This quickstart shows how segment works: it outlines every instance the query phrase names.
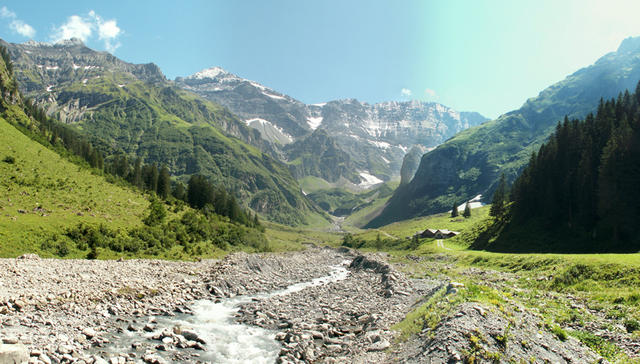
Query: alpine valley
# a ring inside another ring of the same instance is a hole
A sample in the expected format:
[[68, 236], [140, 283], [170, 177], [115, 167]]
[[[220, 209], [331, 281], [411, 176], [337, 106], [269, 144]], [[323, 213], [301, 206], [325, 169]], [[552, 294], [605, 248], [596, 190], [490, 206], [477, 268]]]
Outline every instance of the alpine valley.
[[[522, 29], [538, 21], [530, 31], [556, 47], [567, 45], [547, 11], [536, 12], [538, 5], [475, 3], [454, 4], [451, 18], [440, 16], [450, 2], [251, 2], [193, 2], [144, 6], [144, 16], [123, 9], [140, 6], [137, 2], [104, 2], [95, 10], [111, 9], [119, 18], [102, 18], [94, 10], [70, 16], [46, 38], [43, 33], [41, 8], [57, 13], [75, 1], [56, 4], [0, 6], [1, 27], [19, 39], [49, 39], [53, 42], [0, 43], [0, 364], [257, 363], [261, 364], [400, 363], [442, 364], [457, 363], [640, 363], [640, 55], [640, 37], [620, 38], [618, 48], [545, 89], [517, 109], [490, 120], [476, 112], [455, 110], [439, 103], [409, 99], [422, 86], [424, 99], [445, 100], [473, 99], [485, 111], [504, 106], [506, 101], [493, 96], [500, 79], [530, 84], [532, 62], [523, 62], [521, 56], [549, 60], [540, 72], [550, 72], [555, 58], [540, 44], [520, 48]], [[357, 93], [358, 99], [316, 100], [301, 87], [294, 96], [222, 69], [249, 71], [275, 60], [282, 70], [264, 66], [265, 79], [310, 76], [318, 58], [326, 61], [325, 71], [349, 77], [310, 90], [330, 87], [334, 99], [365, 89], [362, 76], [381, 89], [397, 90], [396, 100], [377, 102], [376, 95], [394, 95], [385, 90]], [[570, 20], [562, 31], [586, 41], [571, 48], [595, 47], [626, 23], [608, 20], [605, 7], [633, 20], [633, 10], [607, 3], [600, 8], [610, 33], [592, 19], [577, 29]], [[155, 59], [171, 79], [154, 63], [136, 64], [117, 58], [113, 52], [147, 60], [150, 44], [163, 44]], [[500, 16], [497, 35], [482, 12], [468, 12], [475, 7]], [[581, 2], [572, 16], [585, 20], [593, 3]], [[481, 59], [495, 50], [513, 69], [500, 69], [500, 58]], [[528, 19], [505, 32], [503, 26], [522, 14]], [[478, 70], [486, 64], [486, 74], [466, 76], [464, 69]], [[542, 2], [539, 9], [567, 8], [559, 3]], [[474, 18], [482, 21], [482, 29], [458, 20]], [[437, 28], [426, 36], [413, 26]], [[290, 55], [301, 46], [316, 53]], [[313, 27], [322, 16], [333, 26]], [[451, 57], [462, 43], [465, 57]], [[479, 84], [490, 96], [470, 91]], [[214, 3], [216, 18], [204, 11]]]

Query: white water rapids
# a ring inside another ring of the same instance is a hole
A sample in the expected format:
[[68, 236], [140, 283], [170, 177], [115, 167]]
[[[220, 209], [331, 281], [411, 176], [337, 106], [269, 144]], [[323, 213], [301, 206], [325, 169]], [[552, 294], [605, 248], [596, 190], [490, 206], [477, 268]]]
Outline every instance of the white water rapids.
[[[350, 261], [344, 261], [339, 265], [333, 266], [329, 275], [317, 278], [310, 281], [294, 284], [285, 289], [267, 293], [223, 299], [218, 303], [208, 300], [196, 301], [192, 307], [193, 315], [180, 315], [173, 317], [157, 317], [158, 328], [155, 332], [144, 334], [147, 339], [167, 328], [171, 329], [175, 326], [193, 329], [206, 343], [206, 351], [196, 351], [200, 356], [194, 360], [233, 364], [242, 363], [274, 363], [282, 347], [275, 339], [275, 332], [258, 327], [240, 324], [235, 321], [235, 316], [242, 305], [250, 302], [254, 299], [263, 299], [278, 295], [285, 295], [303, 290], [310, 287], [319, 286], [346, 279], [349, 273], [346, 267]], [[115, 354], [131, 351], [131, 343], [142, 339], [139, 333], [130, 333], [125, 330], [109, 347], [108, 351]], [[164, 357], [172, 351], [156, 353]], [[185, 354], [192, 351], [184, 350]]]

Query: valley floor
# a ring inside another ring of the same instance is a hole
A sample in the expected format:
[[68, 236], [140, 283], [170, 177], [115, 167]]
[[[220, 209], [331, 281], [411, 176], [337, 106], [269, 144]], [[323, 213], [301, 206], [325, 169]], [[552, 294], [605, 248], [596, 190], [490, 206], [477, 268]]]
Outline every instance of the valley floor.
[[[465, 267], [455, 262], [449, 250], [433, 247], [443, 251], [421, 256], [395, 256], [384, 253], [362, 253], [344, 248], [311, 248], [299, 252], [260, 254], [235, 253], [223, 259], [197, 262], [178, 262], [143, 260], [106, 261], [39, 259], [35, 257], [0, 260], [0, 336], [6, 344], [0, 346], [0, 353], [17, 348], [25, 349], [22, 359], [34, 362], [116, 363], [133, 362], [205, 362], [218, 347], [204, 333], [170, 324], [173, 316], [193, 315], [194, 303], [202, 299], [219, 302], [245, 296], [254, 297], [239, 304], [231, 321], [265, 329], [276, 348], [274, 356], [278, 363], [316, 362], [321, 363], [367, 363], [532, 362], [577, 363], [603, 361], [601, 355], [629, 359], [640, 354], [640, 345], [635, 337], [613, 324], [613, 320], [572, 295], [533, 290], [521, 285], [519, 275], [478, 267]], [[559, 306], [570, 312], [585, 312], [580, 318], [558, 324], [547, 317], [548, 310]], [[341, 263], [346, 274], [342, 277], [292, 289], [292, 285], [330, 276]], [[614, 348], [603, 345], [584, 345], [587, 333], [593, 342], [600, 335], [614, 342], [621, 353], [605, 352]], [[114, 351], [114, 345], [126, 334], [129, 341]], [[223, 357], [222, 362], [233, 362], [232, 357]]]

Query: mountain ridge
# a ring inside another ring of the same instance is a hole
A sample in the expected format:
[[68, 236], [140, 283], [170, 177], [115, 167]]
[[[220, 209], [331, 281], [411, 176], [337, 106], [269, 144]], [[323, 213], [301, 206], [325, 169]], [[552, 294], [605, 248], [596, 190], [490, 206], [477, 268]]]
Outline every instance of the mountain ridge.
[[[439, 103], [418, 101], [389, 101], [371, 104], [351, 98], [307, 105], [289, 96], [253, 81], [242, 78], [219, 67], [211, 67], [186, 77], [176, 77], [176, 85], [224, 106], [245, 120], [250, 126], [259, 130], [264, 138], [275, 144], [275, 148], [280, 150], [283, 160], [296, 159], [286, 155], [284, 145], [309, 137], [317, 128], [326, 129], [330, 137], [335, 140], [339, 148], [348, 154], [355, 168], [385, 180], [399, 177], [403, 155], [415, 144], [430, 148], [436, 146], [459, 131], [488, 120], [477, 112], [459, 112]], [[314, 171], [332, 167], [327, 165], [316, 165], [305, 170]], [[309, 175], [320, 177], [317, 173]]]
[[257, 149], [264, 142], [257, 131], [248, 127], [226, 109], [174, 86], [154, 64], [132, 65], [104, 52], [96, 52], [77, 42], [53, 45], [38, 45], [10, 44], [0, 40], [10, 51], [18, 84], [25, 95], [31, 97], [51, 115], [82, 130], [86, 134], [93, 137], [105, 152], [123, 153], [132, 157], [141, 157], [144, 162], [166, 164], [174, 175], [184, 182], [191, 174], [205, 174], [215, 183], [223, 185], [243, 201], [245, 205], [275, 221], [294, 225], [304, 223], [307, 216], [321, 213], [302, 193], [298, 184], [284, 164]]
[[462, 132], [423, 156], [414, 179], [408, 184], [400, 187], [389, 201], [387, 206], [379, 216], [370, 222], [369, 227], [374, 227], [395, 221], [447, 210], [455, 202], [463, 201], [479, 194], [485, 195], [485, 200], [491, 196], [501, 173], [505, 174], [508, 181], [513, 181], [528, 160], [531, 153], [539, 147], [554, 129], [557, 123], [566, 115], [570, 118], [583, 118], [586, 114], [595, 110], [600, 99], [615, 97], [622, 91], [633, 88], [640, 77], [640, 38], [627, 38], [616, 51], [606, 54], [590, 66], [581, 69], [541, 91], [538, 96], [527, 99], [521, 108], [505, 113], [496, 119]]

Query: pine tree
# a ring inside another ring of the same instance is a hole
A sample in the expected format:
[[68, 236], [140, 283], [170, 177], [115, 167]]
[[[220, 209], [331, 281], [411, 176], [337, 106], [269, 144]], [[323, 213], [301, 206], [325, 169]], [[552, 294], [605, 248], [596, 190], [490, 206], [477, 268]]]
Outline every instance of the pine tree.
[[158, 188], [159, 173], [158, 170], [156, 163], [153, 163], [151, 167], [150, 178], [150, 183], [148, 187], [148, 189], [155, 192]]
[[159, 197], [166, 200], [170, 194], [171, 190], [171, 183], [169, 171], [167, 167], [163, 166], [160, 171], [159, 176], [157, 188], [157, 193]]
[[186, 191], [184, 186], [182, 182], [177, 182], [174, 187], [172, 193], [173, 197], [179, 200], [185, 201], [186, 199]]
[[134, 167], [131, 183], [135, 186], [139, 188], [143, 188], [142, 167], [142, 162], [140, 158], [137, 158], [135, 162]]
[[451, 212], [451, 217], [454, 218], [458, 216], [459, 214], [458, 210], [458, 206], [457, 203], [454, 202]]
[[495, 191], [493, 195], [492, 204], [490, 210], [490, 215], [496, 217], [501, 217], [505, 212], [506, 187], [506, 182], [504, 173], [502, 174], [498, 186]]
[[464, 209], [463, 213], [463, 217], [468, 218], [471, 216], [471, 211], [470, 204], [471, 203], [467, 202]]

